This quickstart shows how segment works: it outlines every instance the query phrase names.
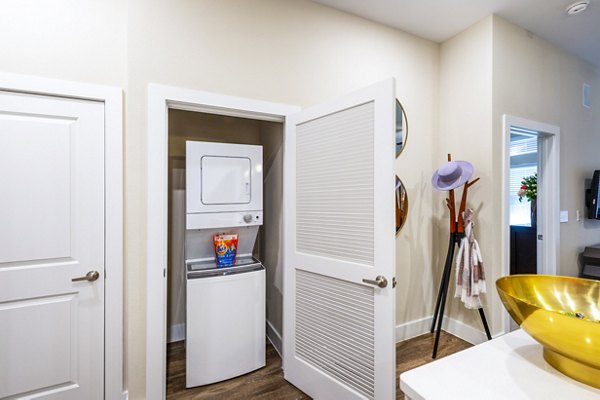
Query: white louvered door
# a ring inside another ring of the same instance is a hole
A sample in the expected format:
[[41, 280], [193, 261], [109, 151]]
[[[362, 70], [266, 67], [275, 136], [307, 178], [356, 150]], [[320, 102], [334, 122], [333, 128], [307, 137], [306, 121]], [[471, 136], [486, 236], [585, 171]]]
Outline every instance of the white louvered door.
[[[318, 399], [395, 399], [395, 295], [392, 283], [395, 271], [394, 165], [395, 155], [395, 84], [392, 78], [334, 101], [307, 109], [287, 118], [284, 174], [285, 232], [284, 305], [284, 373], [286, 379], [312, 397]], [[379, 275], [388, 281], [384, 288], [362, 280], [375, 280]]]

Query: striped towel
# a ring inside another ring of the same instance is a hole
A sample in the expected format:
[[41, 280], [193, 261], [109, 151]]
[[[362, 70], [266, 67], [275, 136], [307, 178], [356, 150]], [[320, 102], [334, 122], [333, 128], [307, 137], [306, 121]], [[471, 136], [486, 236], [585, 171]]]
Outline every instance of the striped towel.
[[474, 213], [472, 209], [468, 209], [463, 212], [463, 218], [465, 229], [465, 235], [461, 240], [457, 256], [456, 287], [455, 297], [460, 298], [467, 309], [477, 309], [482, 308], [480, 297], [480, 293], [486, 293], [486, 288], [485, 277], [482, 259], [478, 243], [474, 238], [473, 229], [473, 221]]

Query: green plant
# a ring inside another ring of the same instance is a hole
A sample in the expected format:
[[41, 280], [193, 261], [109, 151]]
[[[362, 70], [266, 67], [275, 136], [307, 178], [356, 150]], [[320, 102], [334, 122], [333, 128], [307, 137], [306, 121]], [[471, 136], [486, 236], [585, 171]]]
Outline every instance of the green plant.
[[517, 194], [519, 196], [519, 200], [521, 203], [524, 196], [528, 201], [537, 200], [537, 173], [534, 174], [530, 176], [524, 177], [520, 184], [522, 184]]

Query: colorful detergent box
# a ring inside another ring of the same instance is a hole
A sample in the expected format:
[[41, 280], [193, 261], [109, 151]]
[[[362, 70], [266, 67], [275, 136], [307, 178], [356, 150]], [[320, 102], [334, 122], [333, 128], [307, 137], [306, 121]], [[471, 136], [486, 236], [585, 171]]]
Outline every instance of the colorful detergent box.
[[227, 234], [222, 234], [220, 235], [215, 235], [214, 238], [215, 256], [217, 264], [217, 267], [223, 267], [230, 266], [234, 265], [236, 257], [238, 244], [238, 234], [225, 235]]

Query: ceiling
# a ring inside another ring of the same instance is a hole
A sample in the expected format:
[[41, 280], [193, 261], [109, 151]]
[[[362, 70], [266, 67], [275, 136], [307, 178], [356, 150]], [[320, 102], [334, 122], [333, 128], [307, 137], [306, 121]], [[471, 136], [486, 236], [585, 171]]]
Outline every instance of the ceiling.
[[492, 13], [500, 16], [530, 31], [536, 35], [600, 67], [600, 0], [591, 0], [588, 8], [585, 12], [569, 17], [564, 9], [577, 0], [394, 0], [312, 0], [318, 3], [372, 20], [436, 42], [443, 42]]

